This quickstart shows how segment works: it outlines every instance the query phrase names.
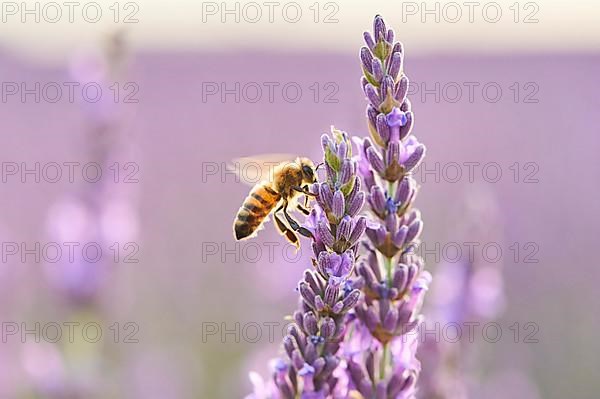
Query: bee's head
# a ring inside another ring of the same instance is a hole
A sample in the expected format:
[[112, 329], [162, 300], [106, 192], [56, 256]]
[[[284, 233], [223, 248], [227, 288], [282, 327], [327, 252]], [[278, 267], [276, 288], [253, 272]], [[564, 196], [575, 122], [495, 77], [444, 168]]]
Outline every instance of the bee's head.
[[316, 183], [316, 172], [314, 163], [310, 159], [306, 158], [299, 158], [298, 161], [301, 167], [303, 179], [304, 182], [309, 183]]

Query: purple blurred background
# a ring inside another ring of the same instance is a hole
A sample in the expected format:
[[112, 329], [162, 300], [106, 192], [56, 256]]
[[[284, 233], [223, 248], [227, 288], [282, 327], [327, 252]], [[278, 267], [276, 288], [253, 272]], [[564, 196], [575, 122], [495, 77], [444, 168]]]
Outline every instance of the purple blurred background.
[[[112, 231], [137, 219], [134, 236], [106, 241], [139, 244], [138, 263], [112, 262], [92, 305], [68, 305], [49, 282], [45, 264], [10, 256], [0, 266], [1, 321], [32, 324], [95, 319], [105, 334], [99, 343], [49, 343], [9, 336], [0, 346], [0, 397], [237, 398], [249, 392], [248, 370], [266, 373], [268, 360], [277, 353], [285, 316], [296, 306], [295, 283], [310, 264], [307, 250], [297, 258], [269, 222], [256, 240], [235, 244], [231, 230], [233, 218], [249, 188], [224, 169], [231, 159], [265, 153], [296, 153], [319, 159], [320, 137], [332, 124], [352, 135], [366, 136], [365, 101], [359, 83], [360, 70], [356, 52], [341, 54], [324, 51], [258, 51], [249, 44], [237, 54], [209, 51], [131, 51], [119, 81], [137, 83], [136, 103], [108, 103], [112, 132], [110, 161], [139, 165], [138, 183], [107, 182], [108, 197], [128, 200], [127, 212], [113, 215]], [[488, 242], [503, 250], [497, 261], [504, 274], [505, 306], [496, 321], [502, 326], [503, 338], [494, 344], [477, 337], [478, 357], [471, 371], [479, 383], [475, 398], [497, 398], [499, 390], [514, 388], [514, 398], [592, 398], [600, 387], [593, 371], [599, 369], [598, 319], [590, 307], [600, 299], [595, 285], [600, 277], [592, 250], [599, 235], [600, 205], [596, 184], [600, 179], [598, 117], [600, 55], [594, 52], [529, 54], [411, 54], [412, 44], [402, 38], [402, 29], [395, 27], [406, 48], [405, 71], [413, 82], [411, 99], [416, 118], [415, 134], [428, 148], [427, 158], [416, 178], [422, 184], [418, 205], [425, 221], [424, 240], [427, 248], [477, 242], [477, 255]], [[0, 104], [1, 137], [0, 152], [4, 173], [7, 163], [87, 162], [96, 158], [88, 149], [90, 124], [99, 123], [85, 103], [25, 101], [15, 96]], [[2, 242], [49, 243], [48, 214], [58, 202], [93, 191], [96, 183], [60, 181], [56, 183], [3, 175], [0, 199], [0, 236]], [[0, 52], [1, 82], [62, 82], [74, 80], [68, 67], [38, 64], [5, 51]], [[138, 325], [137, 343], [113, 342], [113, 323]], [[41, 389], [39, 380], [58, 381], [76, 381], [78, 394]], [[450, 255], [435, 250], [424, 255], [431, 272]], [[522, 342], [527, 322], [536, 324], [535, 343]], [[232, 90], [239, 81], [240, 90], [221, 99], [222, 83]], [[277, 82], [271, 102], [265, 82]], [[521, 335], [515, 344], [512, 327], [518, 321]], [[296, 86], [303, 91], [296, 103], [284, 96], [294, 96]], [[265, 323], [277, 323], [272, 340]], [[256, 86], [262, 88], [262, 98], [253, 103]], [[464, 229], [465, 223], [479, 224], [479, 230]], [[496, 209], [497, 218], [487, 218], [489, 208]], [[492, 228], [492, 236], [473, 232]], [[473, 162], [474, 174], [470, 180], [468, 164]], [[255, 322], [262, 336], [255, 340]], [[76, 224], [80, 215], [66, 217]], [[472, 102], [467, 85], [474, 87]], [[503, 92], [495, 102], [497, 87]], [[463, 91], [457, 100], [456, 86]]]

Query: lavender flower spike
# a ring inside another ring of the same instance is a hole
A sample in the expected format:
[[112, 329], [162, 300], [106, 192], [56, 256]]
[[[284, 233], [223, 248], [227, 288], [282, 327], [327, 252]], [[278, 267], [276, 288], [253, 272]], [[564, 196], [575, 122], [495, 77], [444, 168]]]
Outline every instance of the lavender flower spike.
[[338, 377], [342, 363], [340, 347], [346, 332], [348, 314], [357, 304], [361, 297], [361, 291], [351, 286], [348, 281], [355, 268], [357, 246], [367, 226], [365, 217], [358, 215], [365, 201], [365, 195], [360, 190], [361, 184], [356, 161], [352, 157], [352, 145], [346, 133], [332, 128], [332, 137], [324, 135], [321, 141], [324, 151], [325, 169], [327, 173], [326, 180], [315, 184], [310, 190], [316, 195], [316, 203], [304, 226], [313, 233], [314, 270], [306, 270], [303, 279], [298, 283], [299, 307], [293, 315], [294, 323], [282, 341], [287, 357], [274, 362], [272, 380], [266, 384], [254, 373], [250, 375], [256, 391], [247, 399], [319, 399], [347, 397], [347, 385]]
[[[368, 45], [361, 50], [366, 97], [369, 102], [367, 109], [367, 121], [370, 137], [357, 142], [359, 149], [359, 171], [366, 186], [367, 201], [371, 210], [364, 242], [368, 255], [358, 262], [353, 286], [362, 288], [363, 296], [354, 310], [355, 319], [351, 323], [344, 345], [345, 358], [350, 386], [350, 398], [414, 398], [420, 366], [416, 358], [417, 343], [415, 331], [422, 319], [420, 308], [431, 278], [420, 257], [413, 253], [423, 226], [420, 214], [413, 206], [416, 195], [416, 184], [410, 173], [421, 161], [425, 154], [425, 147], [411, 134], [414, 120], [407, 94], [408, 80], [403, 71], [404, 52], [401, 43], [393, 43], [394, 35], [380, 16], [375, 16], [374, 34], [364, 34]], [[365, 347], [361, 350], [348, 350], [361, 341]]]

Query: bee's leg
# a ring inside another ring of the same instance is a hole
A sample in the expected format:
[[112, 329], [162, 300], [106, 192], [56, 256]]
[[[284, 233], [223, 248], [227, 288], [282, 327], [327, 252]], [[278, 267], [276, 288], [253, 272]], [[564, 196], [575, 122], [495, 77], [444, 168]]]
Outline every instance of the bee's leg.
[[306, 237], [310, 238], [314, 238], [313, 234], [307, 229], [301, 226], [288, 214], [287, 209], [288, 203], [286, 200], [283, 204], [283, 213], [291, 228], [295, 231]]
[[305, 208], [306, 204], [305, 202], [305, 206], [303, 206], [299, 204], [297, 205], [297, 209], [300, 210], [303, 214], [308, 215], [310, 214], [309, 210], [308, 210]]
[[[309, 191], [308, 185], [302, 186], [304, 187], [295, 186], [291, 187], [296, 191], [302, 193], [304, 196], [304, 208], [308, 206], [309, 197], [315, 197], [318, 195]], [[301, 209], [299, 205], [298, 208], [300, 210], [307, 215], [310, 213], [306, 210], [306, 209]]]
[[290, 242], [297, 247], [299, 247], [299, 242], [298, 238], [283, 222], [277, 215], [278, 214], [274, 213], [273, 217], [276, 223], [276, 225], [278, 229], [286, 238]]
[[310, 192], [309, 189], [308, 185], [306, 185], [302, 187], [298, 186], [293, 186], [292, 189], [305, 195], [305, 196], [316, 197], [317, 195], [317, 194]]

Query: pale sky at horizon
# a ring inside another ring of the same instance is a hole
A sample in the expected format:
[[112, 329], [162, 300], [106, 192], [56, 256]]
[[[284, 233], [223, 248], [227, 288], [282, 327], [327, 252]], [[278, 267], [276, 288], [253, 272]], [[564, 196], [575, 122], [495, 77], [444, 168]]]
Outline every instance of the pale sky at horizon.
[[[452, 53], [559, 52], [600, 52], [600, 3], [594, 0], [566, 1], [554, 0], [522, 1], [508, 0], [486, 1], [362, 1], [358, 0], [328, 1], [305, 0], [285, 1], [210, 1], [176, 0], [168, 3], [158, 0], [139, 0], [134, 2], [110, 0], [82, 1], [72, 8], [73, 23], [69, 22], [68, 0], [58, 0], [51, 6], [49, 1], [38, 2], [29, 0], [25, 2], [30, 11], [38, 7], [40, 22], [35, 22], [36, 13], [25, 14], [20, 1], [1, 1], [0, 6], [0, 47], [37, 61], [64, 62], [75, 49], [93, 46], [109, 33], [120, 28], [127, 28], [130, 43], [137, 51], [225, 51], [261, 49], [267, 51], [299, 52], [309, 50], [354, 54], [362, 41], [362, 31], [369, 29], [373, 16], [380, 12], [412, 54]], [[114, 22], [116, 16], [121, 21], [129, 15], [139, 22], [128, 24]], [[103, 13], [98, 23], [87, 22], [84, 17], [94, 21], [98, 8]], [[84, 16], [83, 7], [87, 3], [95, 3], [88, 7]], [[55, 24], [46, 19], [58, 19]], [[470, 10], [473, 22], [469, 22]], [[59, 19], [57, 9], [62, 13]]]

